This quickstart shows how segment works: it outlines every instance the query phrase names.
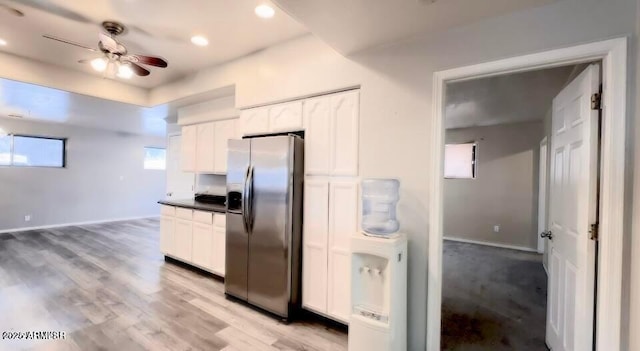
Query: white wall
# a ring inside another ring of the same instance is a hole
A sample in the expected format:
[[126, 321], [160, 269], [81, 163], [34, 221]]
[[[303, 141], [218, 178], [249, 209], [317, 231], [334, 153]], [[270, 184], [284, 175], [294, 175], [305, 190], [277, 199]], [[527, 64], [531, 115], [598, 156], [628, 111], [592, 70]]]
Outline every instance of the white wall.
[[[21, 120], [0, 119], [0, 127], [9, 133], [67, 138], [66, 168], [42, 168], [0, 167], [0, 231], [16, 228], [53, 225], [69, 223], [159, 215], [159, 207], [155, 202], [165, 197], [165, 171], [143, 170], [144, 146], [166, 147], [166, 138], [134, 135], [60, 124], [51, 124]], [[26, 223], [23, 217], [30, 213], [33, 219]]]
[[[452, 129], [446, 131], [446, 143], [456, 144], [475, 141], [477, 145], [476, 160], [477, 175], [475, 179], [444, 179], [444, 216], [443, 221], [444, 237], [469, 240], [536, 250], [538, 241], [537, 228], [539, 161], [539, 144], [544, 135], [543, 121], [525, 123], [503, 124], [494, 126]], [[494, 225], [500, 225], [500, 232], [494, 232]]]
[[[229, 85], [236, 85], [236, 107], [246, 107], [353, 86], [361, 86], [360, 173], [362, 177], [398, 177], [402, 183], [398, 214], [402, 228], [409, 236], [409, 350], [424, 350], [426, 330], [426, 302], [428, 199], [427, 185], [432, 174], [429, 165], [433, 72], [450, 68], [619, 36], [632, 35], [632, 45], [636, 45], [636, 0], [564, 0], [553, 4], [482, 21], [441, 34], [408, 40], [392, 45], [374, 49], [344, 58], [312, 36], [306, 36], [215, 68], [203, 70], [183, 80], [152, 90], [150, 101], [155, 104]], [[635, 97], [635, 85], [629, 89]], [[635, 61], [635, 50], [630, 56]]]

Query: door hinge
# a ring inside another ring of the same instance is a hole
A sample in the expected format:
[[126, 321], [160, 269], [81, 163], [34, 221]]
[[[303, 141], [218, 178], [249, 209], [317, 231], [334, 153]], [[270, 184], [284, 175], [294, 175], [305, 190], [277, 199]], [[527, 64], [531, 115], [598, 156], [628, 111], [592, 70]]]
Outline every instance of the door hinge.
[[591, 97], [591, 109], [594, 110], [601, 110], [601, 102], [602, 98], [600, 93], [594, 93]]
[[598, 241], [599, 239], [599, 225], [598, 223], [594, 223], [590, 225], [590, 229], [589, 231], [591, 240]]

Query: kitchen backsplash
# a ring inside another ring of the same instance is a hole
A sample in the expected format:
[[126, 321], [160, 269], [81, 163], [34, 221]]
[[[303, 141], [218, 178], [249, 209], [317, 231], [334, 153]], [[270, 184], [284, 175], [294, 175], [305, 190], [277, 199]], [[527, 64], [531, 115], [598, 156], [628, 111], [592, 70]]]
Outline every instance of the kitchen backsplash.
[[196, 180], [196, 193], [201, 194], [203, 193], [217, 195], [226, 195], [226, 176], [224, 175], [198, 174]]

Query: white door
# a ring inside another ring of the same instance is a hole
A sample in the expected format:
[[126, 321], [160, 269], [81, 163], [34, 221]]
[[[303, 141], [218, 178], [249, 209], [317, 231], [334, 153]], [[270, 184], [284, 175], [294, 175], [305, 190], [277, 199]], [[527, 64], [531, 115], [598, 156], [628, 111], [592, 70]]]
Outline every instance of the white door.
[[597, 187], [598, 111], [592, 110], [590, 101], [592, 94], [597, 93], [600, 85], [599, 66], [591, 65], [564, 89], [560, 93], [553, 101], [551, 148], [551, 159], [549, 228], [553, 238], [547, 242], [550, 246], [546, 341], [549, 347], [554, 351], [584, 351], [593, 349], [594, 294], [595, 286], [595, 242], [590, 239], [590, 224], [596, 223]]
[[319, 177], [307, 177], [304, 184], [303, 247], [303, 278], [302, 301], [303, 307], [322, 313], [327, 313], [327, 272], [328, 268], [327, 257], [329, 210], [329, 183], [327, 178]]
[[351, 281], [350, 277], [351, 267], [351, 237], [358, 232], [358, 181], [354, 179], [334, 179], [329, 182], [329, 224], [328, 247], [328, 298], [327, 305], [328, 315], [348, 324], [351, 308]]
[[167, 192], [166, 194], [168, 198], [181, 199], [185, 199], [192, 198], [194, 194], [195, 177], [193, 173], [183, 171], [181, 146], [182, 138], [179, 134], [175, 136], [170, 136], [167, 149], [167, 187], [166, 185]]
[[[546, 137], [540, 143], [539, 153], [540, 151], [539, 160], [539, 179], [538, 220], [538, 233], [546, 232], [546, 218], [547, 178], [546, 180], [547, 172], [547, 141]], [[538, 236], [538, 253], [545, 253], [545, 240], [542, 236]], [[546, 269], [546, 261], [543, 260], [543, 263]]]

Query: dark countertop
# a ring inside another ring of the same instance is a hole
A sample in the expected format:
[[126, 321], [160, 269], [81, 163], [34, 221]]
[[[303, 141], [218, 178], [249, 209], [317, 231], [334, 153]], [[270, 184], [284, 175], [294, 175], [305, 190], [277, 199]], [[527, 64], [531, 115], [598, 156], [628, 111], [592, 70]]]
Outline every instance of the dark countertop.
[[159, 204], [199, 210], [213, 212], [222, 213], [226, 213], [226, 206], [223, 204], [214, 204], [203, 202], [196, 201], [193, 199], [182, 199], [180, 200], [167, 199], [158, 201]]

